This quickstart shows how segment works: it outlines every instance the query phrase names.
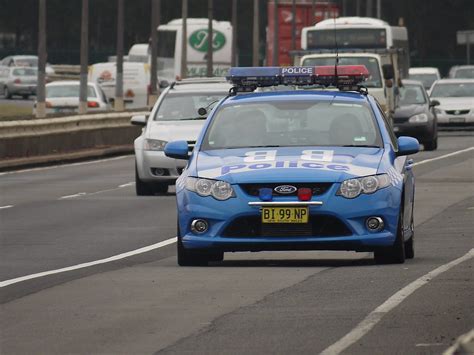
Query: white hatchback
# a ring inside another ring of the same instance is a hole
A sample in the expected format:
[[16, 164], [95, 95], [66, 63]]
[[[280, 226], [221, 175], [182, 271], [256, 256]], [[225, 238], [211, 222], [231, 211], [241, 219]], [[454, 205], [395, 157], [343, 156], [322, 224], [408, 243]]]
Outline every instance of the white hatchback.
[[142, 134], [135, 140], [134, 145], [136, 162], [135, 167], [136, 193], [140, 196], [167, 192], [168, 186], [173, 184], [185, 167], [186, 161], [165, 157], [164, 148], [168, 141], [186, 140], [192, 149], [203, 126], [209, 112], [217, 103], [228, 94], [231, 85], [222, 78], [197, 78], [195, 79], [186, 79], [172, 84], [163, 91], [151, 112], [148, 119], [144, 116], [133, 116], [131, 122], [132, 124], [144, 126]]

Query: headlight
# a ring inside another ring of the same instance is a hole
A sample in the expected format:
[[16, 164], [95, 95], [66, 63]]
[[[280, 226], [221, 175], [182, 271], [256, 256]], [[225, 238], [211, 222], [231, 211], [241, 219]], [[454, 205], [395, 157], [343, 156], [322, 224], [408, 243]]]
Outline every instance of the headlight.
[[424, 113], [422, 113], [413, 116], [409, 118], [409, 122], [412, 123], [424, 123], [428, 122], [428, 115]]
[[191, 177], [187, 177], [185, 183], [185, 187], [187, 190], [195, 192], [201, 196], [211, 196], [218, 200], [223, 201], [235, 196], [234, 191], [232, 187], [229, 183], [223, 181], [197, 178]]
[[165, 146], [167, 143], [167, 141], [158, 140], [152, 139], [147, 139], [145, 140], [144, 149], [146, 150], [159, 151], [163, 151]]
[[354, 198], [358, 196], [362, 193], [369, 194], [376, 192], [378, 190], [388, 186], [390, 184], [390, 180], [387, 174], [383, 174], [379, 175], [376, 175], [353, 179], [343, 181], [339, 189], [336, 194], [344, 197], [350, 199]]
[[443, 110], [439, 109], [440, 108], [435, 108], [434, 110], [436, 114], [443, 114]]

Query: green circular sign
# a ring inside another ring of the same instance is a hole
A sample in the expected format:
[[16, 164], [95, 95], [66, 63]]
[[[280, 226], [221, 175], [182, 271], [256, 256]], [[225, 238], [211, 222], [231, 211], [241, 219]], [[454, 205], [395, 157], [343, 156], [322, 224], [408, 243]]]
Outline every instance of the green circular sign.
[[[203, 52], [207, 52], [208, 46], [208, 29], [200, 29], [193, 32], [189, 38], [189, 43], [191, 47], [198, 51]], [[223, 33], [219, 31], [213, 30], [213, 37], [212, 42], [213, 52], [221, 49], [226, 43], [226, 39]]]

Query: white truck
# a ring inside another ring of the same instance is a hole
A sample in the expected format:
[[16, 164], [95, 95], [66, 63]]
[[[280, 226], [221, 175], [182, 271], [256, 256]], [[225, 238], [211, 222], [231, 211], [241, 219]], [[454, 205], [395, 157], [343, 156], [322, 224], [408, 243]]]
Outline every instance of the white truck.
[[[181, 76], [182, 40], [182, 19], [175, 19], [166, 24], [158, 26], [158, 74], [159, 80], [174, 81]], [[204, 18], [189, 18], [186, 23], [187, 27], [187, 77], [204, 77], [207, 73], [207, 54], [208, 32], [208, 19]], [[213, 36], [212, 40], [213, 54], [213, 76], [225, 76], [231, 64], [232, 27], [230, 22], [226, 21], [217, 21], [213, 20]]]
[[[356, 51], [351, 52], [347, 50], [341, 51], [338, 55], [338, 65], [365, 65], [369, 71], [370, 75], [366, 82], [364, 82], [364, 86], [368, 88], [369, 93], [376, 98], [381, 107], [388, 117], [391, 117], [398, 103], [398, 86], [401, 79], [401, 72], [398, 67], [397, 50], [373, 50], [364, 52]], [[334, 66], [336, 63], [336, 53], [321, 51], [319, 53], [307, 54], [300, 57], [296, 57], [296, 64], [304, 66], [323, 66], [327, 65]]]

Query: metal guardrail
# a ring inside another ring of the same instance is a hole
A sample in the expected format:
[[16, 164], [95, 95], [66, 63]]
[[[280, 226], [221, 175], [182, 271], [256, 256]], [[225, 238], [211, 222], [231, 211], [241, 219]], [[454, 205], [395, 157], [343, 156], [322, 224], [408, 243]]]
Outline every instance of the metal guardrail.
[[150, 113], [147, 110], [142, 112], [131, 112], [91, 114], [87, 115], [78, 115], [65, 117], [45, 119], [10, 121], [0, 122], [0, 139], [8, 138], [29, 137], [62, 133], [110, 128], [130, 127], [130, 118], [134, 115], [145, 115]]

